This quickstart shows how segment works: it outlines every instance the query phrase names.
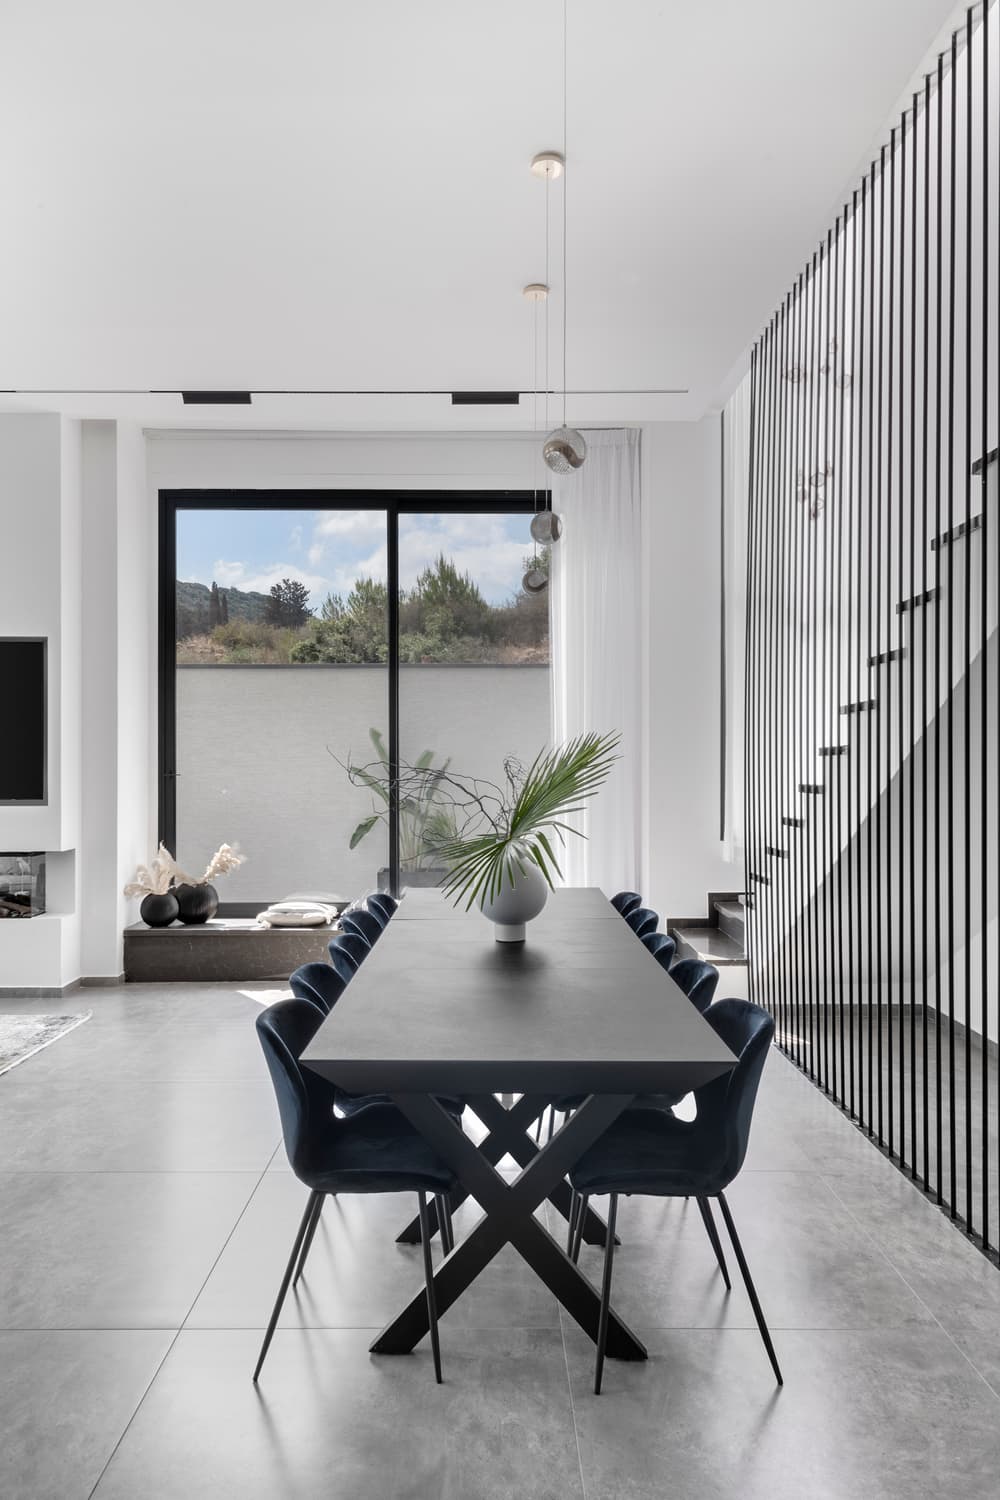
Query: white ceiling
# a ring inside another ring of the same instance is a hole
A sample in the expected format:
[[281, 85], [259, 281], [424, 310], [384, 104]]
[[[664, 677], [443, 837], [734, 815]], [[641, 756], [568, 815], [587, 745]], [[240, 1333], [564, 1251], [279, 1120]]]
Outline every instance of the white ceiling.
[[[0, 389], [141, 392], [198, 388], [417, 392], [531, 387], [531, 312], [519, 290], [543, 276], [544, 187], [527, 169], [536, 150], [563, 145], [562, 0], [173, 0], [166, 6], [121, 0], [0, 0]], [[569, 400], [571, 421], [695, 418], [717, 401], [727, 376], [827, 224], [955, 0], [570, 0], [568, 68], [569, 388], [597, 394]], [[8, 397], [5, 404], [178, 425], [508, 428], [531, 420], [530, 406], [454, 412], [445, 396], [267, 397], [248, 409], [183, 409], [176, 395]], [[553, 286], [558, 291], [562, 185], [553, 187]], [[552, 384], [557, 386], [561, 297], [551, 298]]]

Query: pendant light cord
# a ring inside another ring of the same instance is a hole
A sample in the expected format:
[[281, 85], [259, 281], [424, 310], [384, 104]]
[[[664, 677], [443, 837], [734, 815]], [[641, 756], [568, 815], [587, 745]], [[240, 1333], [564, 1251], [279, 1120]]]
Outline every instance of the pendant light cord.
[[563, 200], [563, 330], [563, 426], [567, 426], [567, 336], [568, 314], [567, 251], [567, 207], [568, 173], [567, 100], [568, 60], [568, 0], [563, 0], [564, 65], [563, 70], [563, 143], [564, 171]]

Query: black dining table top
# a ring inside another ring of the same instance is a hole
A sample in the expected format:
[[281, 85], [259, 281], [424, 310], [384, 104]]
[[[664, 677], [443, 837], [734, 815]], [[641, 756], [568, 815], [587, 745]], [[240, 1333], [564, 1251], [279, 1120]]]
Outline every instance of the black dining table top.
[[528, 925], [524, 944], [497, 944], [492, 925], [480, 912], [456, 908], [439, 890], [410, 890], [303, 1055], [301, 1062], [350, 1091], [402, 1093], [538, 1092], [547, 1094], [643, 1092], [694, 1088], [732, 1069], [735, 1057], [597, 888], [569, 888], [551, 892], [543, 913]]

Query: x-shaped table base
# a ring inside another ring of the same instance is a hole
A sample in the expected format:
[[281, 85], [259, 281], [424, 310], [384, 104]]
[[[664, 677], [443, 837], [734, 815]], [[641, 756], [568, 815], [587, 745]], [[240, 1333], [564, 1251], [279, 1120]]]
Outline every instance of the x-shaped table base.
[[[509, 1154], [523, 1169], [540, 1153], [541, 1147], [527, 1132], [550, 1102], [542, 1096], [522, 1096], [508, 1108], [502, 1101], [513, 1096], [476, 1096], [474, 1111], [490, 1132], [478, 1146], [481, 1156], [493, 1166]], [[605, 1246], [606, 1226], [600, 1216], [588, 1206], [583, 1223], [583, 1239], [587, 1244]], [[563, 1177], [548, 1192], [548, 1200], [569, 1221], [572, 1191]], [[417, 1245], [420, 1241], [420, 1221], [416, 1215], [397, 1237], [397, 1243]], [[450, 1196], [451, 1205], [454, 1210], [468, 1197], [468, 1191], [459, 1185]], [[438, 1231], [436, 1204], [429, 1207], [431, 1234]]]
[[[438, 1314], [443, 1314], [507, 1243], [512, 1244], [578, 1324], [596, 1341], [600, 1304], [598, 1292], [533, 1213], [571, 1168], [635, 1096], [627, 1095], [592, 1095], [540, 1150], [531, 1142], [533, 1155], [517, 1178], [509, 1183], [432, 1096], [420, 1094], [393, 1094], [393, 1102], [456, 1174], [462, 1187], [482, 1206], [484, 1213], [463, 1241], [440, 1263], [434, 1278]], [[370, 1346], [373, 1353], [410, 1353], [429, 1329], [426, 1297], [422, 1289]], [[635, 1360], [646, 1359], [645, 1346], [611, 1310], [606, 1351], [610, 1357]], [[467, 1102], [484, 1123], [490, 1126], [494, 1110], [505, 1111], [493, 1095], [470, 1097]], [[524, 1104], [524, 1115], [543, 1106], [545, 1100], [522, 1098], [513, 1110]]]

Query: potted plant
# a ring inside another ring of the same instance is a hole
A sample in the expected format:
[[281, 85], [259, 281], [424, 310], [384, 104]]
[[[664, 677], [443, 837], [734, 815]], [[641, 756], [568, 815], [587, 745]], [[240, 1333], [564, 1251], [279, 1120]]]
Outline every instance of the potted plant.
[[141, 898], [139, 916], [149, 927], [167, 927], [179, 916], [179, 904], [172, 887], [176, 876], [181, 874], [170, 851], [161, 843], [156, 855], [148, 865], [138, 865], [133, 881], [124, 887], [124, 896], [132, 898]]
[[245, 860], [229, 843], [224, 843], [211, 857], [201, 877], [189, 877], [178, 871], [174, 890], [178, 904], [180, 920], [188, 925], [202, 925], [214, 916], [218, 909], [219, 897], [212, 881], [238, 868]]
[[464, 899], [467, 910], [476, 903], [494, 925], [497, 942], [523, 942], [526, 922], [541, 913], [555, 877], [562, 874], [552, 844], [565, 842], [565, 834], [585, 835], [566, 820], [579, 812], [605, 781], [617, 758], [618, 733], [581, 735], [560, 748], [540, 752], [526, 772], [513, 759], [505, 762], [506, 788], [501, 788], [470, 778], [451, 776], [447, 780], [466, 791], [465, 807], [473, 809], [464, 829], [456, 836], [436, 845], [436, 854], [449, 867], [443, 888], [458, 904]]
[[[448, 761], [439, 766], [434, 766], [434, 752], [426, 749], [415, 762], [401, 764], [397, 781], [399, 808], [399, 861], [402, 880], [408, 886], [438, 886], [449, 871], [437, 857], [437, 846], [456, 837], [459, 831], [449, 790]], [[379, 825], [389, 826], [391, 781], [388, 752], [381, 733], [373, 727], [368, 732], [377, 758], [363, 766], [349, 762], [343, 767], [353, 785], [367, 789], [377, 800], [373, 812], [361, 820], [352, 832], [349, 847], [353, 850]], [[379, 890], [389, 889], [389, 869], [384, 867], [376, 872]]]

